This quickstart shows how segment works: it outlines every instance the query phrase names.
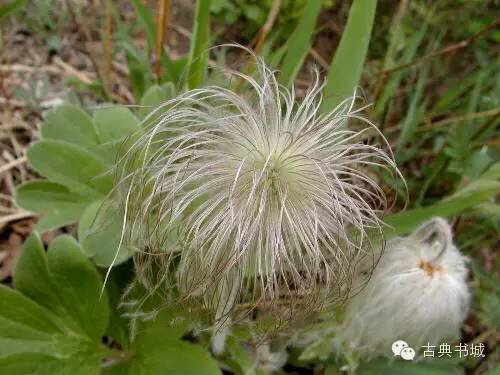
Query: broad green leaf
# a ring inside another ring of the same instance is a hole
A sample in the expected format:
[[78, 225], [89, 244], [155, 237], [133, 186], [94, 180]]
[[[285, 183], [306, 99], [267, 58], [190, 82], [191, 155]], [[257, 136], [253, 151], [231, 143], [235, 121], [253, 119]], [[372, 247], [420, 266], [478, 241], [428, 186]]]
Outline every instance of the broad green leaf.
[[117, 363], [102, 367], [101, 371], [101, 375], [135, 375], [131, 373], [130, 372], [130, 368], [128, 363], [124, 362], [119, 362]]
[[188, 88], [193, 89], [198, 87], [203, 84], [206, 72], [208, 59], [208, 53], [210, 34], [210, 23], [209, 19], [210, 13], [210, 6], [211, 0], [197, 0], [196, 7], [194, 25], [193, 36], [190, 49], [188, 69]]
[[44, 113], [44, 121], [41, 126], [41, 130], [42, 138], [68, 142], [86, 148], [92, 147], [98, 145], [98, 137], [90, 117], [81, 109], [72, 105], [61, 105]]
[[377, 0], [354, 0], [349, 12], [347, 23], [332, 61], [327, 78], [327, 82], [323, 92], [324, 98], [320, 109], [324, 112], [331, 111], [346, 98], [352, 96], [361, 76], [362, 71], [368, 48], [375, 12]]
[[168, 83], [161, 86], [155, 85], [149, 88], [142, 97], [140, 102], [139, 117], [143, 119], [160, 105], [166, 102], [174, 97], [175, 93], [175, 88], [172, 83]]
[[78, 244], [72, 237], [64, 235], [56, 238], [52, 243], [46, 255], [38, 235], [34, 234], [27, 239], [14, 274], [14, 283], [17, 289], [54, 313], [65, 323], [66, 327], [76, 333], [99, 341], [107, 326], [109, 311], [106, 293], [101, 295], [102, 283], [99, 273], [83, 253]]
[[109, 311], [108, 302], [106, 294], [102, 294], [102, 283], [100, 275], [95, 267], [84, 255], [79, 245], [73, 237], [67, 235], [63, 235], [56, 238], [51, 244], [47, 254], [50, 273], [56, 288], [57, 295], [65, 312], [73, 318], [76, 322], [92, 339], [99, 341], [107, 328]]
[[101, 143], [107, 143], [121, 140], [140, 129], [139, 121], [129, 109], [125, 107], [113, 106], [102, 107], [95, 110], [93, 117], [93, 122], [98, 132], [99, 138]]
[[398, 360], [390, 361], [386, 359], [377, 359], [367, 363], [362, 364], [356, 371], [356, 375], [378, 375], [382, 374], [387, 375], [455, 375], [463, 374], [463, 370], [459, 368], [457, 363], [443, 359], [437, 359], [426, 362], [418, 362]]
[[323, 375], [340, 375], [341, 373], [339, 369], [335, 366], [331, 365], [333, 366], [330, 366], [326, 367]]
[[13, 277], [13, 281], [16, 289], [40, 304], [48, 308], [59, 305], [58, 297], [53, 286], [53, 281], [50, 275], [47, 258], [45, 252], [42, 242], [37, 234], [32, 234], [26, 240], [23, 246], [21, 255], [18, 259]]
[[101, 338], [106, 328], [109, 314], [106, 294], [101, 295], [102, 284], [98, 272], [83, 254], [75, 240], [69, 236], [60, 236], [54, 240], [46, 253], [38, 235], [32, 234], [26, 241], [16, 267], [13, 279], [17, 291], [0, 285], [0, 368], [7, 374], [76, 375], [99, 374], [102, 354], [100, 347]]
[[169, 374], [174, 375], [217, 375], [221, 374], [216, 361], [210, 355], [206, 350], [199, 346], [182, 341], [171, 337], [171, 332], [169, 328], [161, 328], [155, 327], [139, 332], [134, 343], [135, 352], [131, 364], [131, 374], [144, 375]]
[[168, 311], [164, 316], [161, 312], [158, 317], [143, 323], [137, 331], [137, 335], [129, 348], [128, 360], [111, 367], [105, 369], [104, 374], [112, 375], [116, 374], [143, 375], [169, 374], [176, 375], [220, 375], [221, 373], [216, 362], [207, 351], [200, 346], [180, 340], [181, 333], [185, 331], [185, 326], [178, 327], [170, 326], [170, 322], [174, 316]]
[[[20, 292], [7, 287], [2, 284], [0, 287], [0, 336], [2, 341], [6, 342], [10, 338], [13, 342], [16, 338], [20, 340], [28, 337], [34, 340], [46, 338], [48, 335], [56, 333], [63, 333], [64, 331], [60, 321], [49, 311], [22, 294]], [[13, 349], [4, 346], [4, 345], [0, 345], [0, 353], [5, 354]]]
[[4, 286], [0, 284], [0, 368], [4, 374], [15, 375], [35, 374], [40, 375], [99, 375], [101, 356], [97, 342], [92, 342], [88, 337], [77, 335], [66, 328], [58, 318], [47, 309], [34, 302], [17, 291]]
[[303, 62], [308, 53], [312, 36], [318, 15], [323, 1], [321, 0], [311, 0], [306, 3], [300, 18], [297, 27], [287, 42], [288, 45], [286, 54], [281, 67], [279, 79], [281, 84], [287, 87], [291, 85]]
[[94, 262], [101, 267], [108, 267], [111, 265], [117, 265], [125, 261], [131, 257], [133, 251], [122, 244], [117, 255], [118, 250], [122, 234], [123, 218], [112, 208], [107, 204], [101, 201], [97, 201], [87, 207], [81, 218], [78, 228], [78, 237], [87, 256], [92, 257]]
[[91, 199], [107, 194], [110, 190], [112, 186], [112, 180], [110, 176], [105, 175], [106, 169], [103, 163], [88, 151], [78, 146], [64, 142], [49, 140], [43, 140], [34, 144], [28, 149], [27, 154], [29, 160], [36, 171], [50, 180], [65, 186], [70, 190]]
[[498, 189], [491, 189], [489, 190], [478, 191], [462, 196], [445, 199], [433, 205], [425, 207], [412, 209], [399, 214], [392, 215], [384, 218], [385, 222], [393, 228], [387, 229], [388, 234], [392, 232], [401, 235], [410, 232], [420, 224], [425, 221], [435, 216], [447, 217], [456, 215], [465, 210], [473, 207], [489, 199], [498, 193]]
[[35, 180], [24, 183], [16, 189], [16, 203], [21, 207], [32, 212], [43, 214], [42, 218], [36, 225], [35, 229], [42, 232], [76, 222], [90, 202], [86, 197], [69, 191], [65, 186], [52, 182], [44, 180]]
[[241, 344], [240, 342], [233, 337], [227, 337], [226, 347], [227, 357], [226, 361], [231, 368], [235, 375], [264, 375], [265, 373], [257, 367], [257, 363], [256, 358], [252, 358], [249, 354], [250, 354]]
[[106, 292], [108, 296], [110, 309], [111, 318], [104, 336], [110, 337], [121, 345], [124, 350], [129, 350], [130, 338], [129, 339], [130, 327], [130, 319], [124, 316], [125, 310], [119, 307], [119, 306], [122, 301], [123, 292], [125, 288], [129, 287], [134, 275], [133, 265], [131, 261], [116, 267], [112, 270], [106, 282]]

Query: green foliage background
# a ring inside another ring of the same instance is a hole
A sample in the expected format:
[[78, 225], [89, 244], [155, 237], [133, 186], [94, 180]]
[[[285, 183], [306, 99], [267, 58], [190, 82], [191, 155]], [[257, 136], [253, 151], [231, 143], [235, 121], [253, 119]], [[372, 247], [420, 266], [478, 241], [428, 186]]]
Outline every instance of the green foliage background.
[[[182, 312], [167, 311], [144, 321], [122, 316], [118, 301], [130, 278], [130, 249], [123, 249], [115, 260], [121, 229], [119, 217], [110, 217], [102, 232], [91, 232], [97, 211], [114, 186], [109, 172], [122, 141], [145, 125], [142, 121], [151, 109], [187, 88], [197, 88], [207, 80], [209, 59], [207, 48], [216, 43], [218, 33], [210, 34], [210, 24], [245, 25], [239, 41], [249, 43], [265, 21], [272, 1], [197, 0], [189, 52], [175, 59], [168, 51], [158, 57], [163, 73], [158, 77], [153, 71], [152, 59], [156, 35], [154, 8], [138, 0], [132, 0], [135, 22], [131, 25], [115, 16], [114, 55], [124, 55], [129, 74], [129, 86], [139, 108], [110, 103], [89, 109], [77, 103], [68, 103], [45, 112], [39, 128], [41, 138], [27, 149], [29, 164], [42, 177], [17, 187], [17, 205], [42, 216], [27, 239], [10, 286], [0, 286], [0, 369], [7, 374], [219, 374], [221, 366], [237, 374], [260, 374], [240, 344], [246, 334], [236, 335], [229, 340], [227, 354], [215, 359], [208, 351], [209, 336], [202, 333], [191, 343], [184, 336], [192, 331]], [[500, 319], [497, 251], [500, 237], [500, 183], [499, 142], [500, 84], [498, 48], [498, 3], [494, 1], [399, 1], [354, 0], [351, 7], [337, 1], [312, 0], [308, 1], [283, 1], [273, 34], [269, 35], [259, 54], [280, 72], [279, 81], [286, 86], [304, 76], [311, 46], [322, 49], [315, 41], [325, 32], [323, 18], [334, 17], [344, 32], [330, 38], [336, 52], [329, 56], [324, 111], [332, 108], [359, 85], [366, 91], [367, 100], [375, 104], [368, 112], [394, 147], [395, 157], [408, 183], [409, 203], [407, 210], [387, 217], [388, 235], [405, 234], [432, 216], [448, 216], [454, 225], [458, 246], [471, 257], [471, 286], [475, 294], [471, 316], [475, 321], [471, 339], [495, 337]], [[411, 364], [378, 359], [360, 363], [357, 374], [498, 374], [499, 346], [491, 345], [486, 359], [479, 361], [472, 359]], [[47, 0], [31, 3], [10, 0], [0, 8], [0, 20], [25, 22], [26, 28], [47, 38], [47, 48], [58, 49], [58, 28], [73, 20], [70, 13], [54, 14], [54, 2]], [[333, 352], [325, 362], [313, 350], [310, 361], [291, 350], [286, 373], [340, 373], [345, 361]], [[101, 103], [112, 101], [99, 78], [91, 84], [67, 82], [76, 91], [90, 93]], [[76, 223], [74, 232], [57, 237], [45, 251], [39, 234]], [[493, 269], [484, 267], [483, 252], [493, 256]], [[138, 47], [131, 37], [139, 33], [145, 41], [145, 48]], [[108, 266], [116, 265], [104, 289], [102, 284]], [[385, 184], [395, 184], [388, 176], [379, 176]], [[403, 202], [405, 186], [396, 186]], [[115, 13], [121, 2], [114, 1]], [[77, 18], [85, 10], [77, 9]]]

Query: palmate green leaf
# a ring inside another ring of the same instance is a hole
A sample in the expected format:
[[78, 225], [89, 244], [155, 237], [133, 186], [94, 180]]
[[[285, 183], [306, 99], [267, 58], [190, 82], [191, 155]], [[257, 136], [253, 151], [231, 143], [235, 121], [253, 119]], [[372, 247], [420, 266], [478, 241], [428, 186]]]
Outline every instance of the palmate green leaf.
[[117, 255], [122, 233], [123, 219], [113, 208], [101, 201], [96, 201], [87, 207], [80, 220], [78, 228], [78, 236], [83, 249], [87, 256], [91, 257], [95, 264], [102, 267], [108, 267], [112, 265], [117, 265], [129, 259], [134, 252], [122, 244]]
[[105, 106], [97, 109], [93, 115], [93, 123], [98, 132], [100, 144], [91, 151], [103, 161], [108, 167], [112, 167], [116, 161], [117, 157], [126, 147], [127, 143], [130, 139], [128, 137], [136, 133], [141, 127], [138, 119], [129, 108], [117, 106]]
[[44, 113], [44, 120], [41, 126], [42, 139], [50, 139], [60, 141], [64, 141], [86, 148], [95, 147], [98, 143], [98, 136], [91, 119], [82, 109], [72, 105], [61, 105]]
[[0, 285], [0, 368], [3, 374], [16, 375], [34, 374], [41, 375], [95, 375], [99, 374], [101, 356], [99, 350], [98, 343], [85, 336], [81, 336], [74, 333], [60, 322], [58, 318], [47, 309], [34, 302], [17, 291]]
[[169, 328], [162, 329], [152, 329], [141, 332], [136, 339], [135, 346], [136, 347], [135, 358], [131, 367], [131, 373], [148, 375], [161, 374], [184, 375], [217, 375], [221, 374], [216, 362], [205, 349], [199, 346], [182, 341], [173, 339], [168, 339], [169, 333]]
[[126, 311], [120, 305], [123, 300], [123, 291], [130, 286], [134, 276], [133, 263], [129, 262], [114, 268], [110, 273], [108, 278], [106, 281], [106, 293], [109, 299], [110, 315], [111, 318], [108, 325], [105, 335], [112, 338], [115, 342], [119, 343], [124, 350], [128, 351], [130, 343], [130, 319], [124, 315]]
[[42, 175], [52, 181], [66, 186], [71, 191], [84, 196], [90, 199], [95, 199], [108, 193], [112, 186], [112, 180], [110, 176], [105, 175], [107, 169], [103, 163], [98, 158], [88, 151], [81, 147], [65, 142], [49, 140], [43, 140], [36, 143], [29, 148], [27, 152], [28, 159], [35, 170]]
[[355, 375], [378, 375], [382, 374], [387, 375], [456, 375], [463, 374], [463, 371], [454, 360], [438, 359], [426, 362], [418, 362], [398, 360], [391, 361], [387, 359], [377, 359], [370, 362], [361, 364], [357, 370]]
[[154, 375], [160, 374], [179, 375], [220, 375], [221, 373], [215, 360], [211, 357], [209, 353], [200, 346], [189, 343], [178, 339], [172, 336], [171, 328], [165, 327], [155, 327], [157, 326], [140, 331], [136, 338], [132, 349], [131, 358], [128, 363], [119, 365], [114, 368], [106, 369], [105, 374]]
[[25, 243], [14, 273], [14, 281], [17, 291], [0, 285], [0, 368], [8, 374], [46, 374], [75, 375], [99, 374], [102, 355], [100, 342], [108, 323], [109, 311], [106, 293], [101, 295], [102, 283], [98, 272], [82, 252], [75, 240], [69, 236], [61, 236], [55, 239], [46, 254], [38, 235], [32, 234]]
[[367, 52], [374, 19], [377, 0], [354, 0], [349, 12], [347, 23], [332, 61], [327, 78], [327, 82], [323, 92], [324, 98], [320, 110], [323, 112], [328, 112], [332, 110], [346, 98], [352, 96], [361, 76], [362, 71]]
[[211, 0], [197, 0], [196, 6], [193, 35], [189, 56], [188, 71], [188, 88], [193, 89], [199, 87], [204, 81], [207, 68], [208, 58], [208, 52], [210, 36], [210, 6]]
[[16, 191], [16, 199], [17, 205], [31, 212], [42, 214], [44, 215], [40, 221], [35, 225], [35, 229], [42, 232], [77, 222], [86, 207], [90, 202], [86, 197], [69, 191], [66, 187], [60, 184], [44, 180], [29, 181], [19, 186]]
[[312, 36], [318, 15], [323, 1], [321, 0], [309, 0], [306, 4], [304, 9], [301, 14], [297, 27], [287, 42], [288, 46], [287, 51], [280, 70], [280, 75], [279, 77], [280, 83], [287, 87], [291, 85], [303, 62], [308, 53]]
[[171, 99], [175, 96], [175, 88], [172, 83], [168, 83], [160, 86], [156, 85], [149, 88], [145, 93], [141, 99], [140, 103], [139, 116], [142, 119], [146, 118], [147, 115], [153, 111], [160, 105], [166, 102]]
[[98, 133], [99, 139], [101, 143], [108, 143], [120, 141], [140, 128], [139, 120], [135, 116], [128, 108], [117, 106], [105, 106], [107, 107], [102, 107], [95, 110], [93, 116], [93, 122]]
[[101, 296], [102, 282], [98, 271], [86, 257], [76, 241], [72, 237], [65, 235], [57, 237], [51, 244], [46, 255], [38, 235], [34, 234], [27, 239], [15, 270], [14, 279], [14, 284], [17, 290], [28, 296], [41, 305], [51, 310], [75, 332], [86, 335], [99, 341], [108, 324], [109, 307], [106, 295]]

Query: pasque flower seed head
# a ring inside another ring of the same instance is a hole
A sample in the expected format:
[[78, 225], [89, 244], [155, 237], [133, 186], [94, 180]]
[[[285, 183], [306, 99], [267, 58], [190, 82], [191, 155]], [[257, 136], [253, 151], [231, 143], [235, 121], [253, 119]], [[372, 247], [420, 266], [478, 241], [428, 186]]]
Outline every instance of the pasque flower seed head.
[[424, 224], [408, 237], [389, 240], [385, 251], [369, 282], [363, 290], [349, 301], [344, 322], [338, 329], [337, 342], [343, 342], [349, 350], [369, 354], [385, 354], [392, 357], [391, 344], [398, 340], [403, 340], [415, 349], [427, 344], [438, 345], [444, 340], [456, 337], [460, 327], [466, 316], [469, 304], [469, 292], [466, 282], [467, 271], [465, 258], [453, 244], [451, 229], [448, 223], [442, 218], [434, 218]]
[[[356, 97], [349, 98], [328, 113], [320, 113], [322, 85], [317, 71], [314, 82], [301, 101], [297, 101], [295, 89], [288, 90], [277, 83], [276, 74], [254, 55], [257, 78], [235, 71], [223, 70], [228, 82], [231, 77], [240, 80], [240, 93], [226, 87], [210, 86], [188, 91], [165, 103], [146, 119], [146, 132], [130, 139], [128, 147], [116, 165], [119, 201], [124, 217], [124, 242], [137, 249], [137, 271], [172, 289], [173, 284], [181, 299], [203, 301], [203, 306], [223, 319], [235, 305], [260, 306], [272, 310], [285, 299], [290, 312], [295, 308], [315, 309], [331, 300], [347, 296], [355, 264], [371, 250], [367, 230], [380, 233], [382, 224], [379, 217], [386, 207], [386, 198], [372, 170], [382, 168], [398, 173], [387, 144], [376, 128], [354, 108]], [[355, 131], [346, 125], [349, 120], [356, 120], [358, 127]]]

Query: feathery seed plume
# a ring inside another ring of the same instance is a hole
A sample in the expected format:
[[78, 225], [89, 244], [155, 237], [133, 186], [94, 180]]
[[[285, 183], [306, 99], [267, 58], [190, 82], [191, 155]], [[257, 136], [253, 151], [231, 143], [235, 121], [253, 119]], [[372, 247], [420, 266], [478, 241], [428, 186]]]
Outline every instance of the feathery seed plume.
[[336, 329], [338, 335], [335, 342], [346, 344], [349, 351], [371, 355], [382, 354], [392, 357], [391, 344], [397, 340], [403, 340], [415, 349], [427, 344], [438, 345], [447, 339], [456, 337], [467, 313], [470, 298], [466, 280], [467, 275], [466, 260], [453, 243], [451, 229], [448, 223], [442, 218], [434, 218], [423, 224], [408, 237], [389, 240], [386, 250], [365, 289], [349, 301], [346, 316], [342, 325]]
[[[226, 77], [233, 77], [243, 81], [241, 93], [219, 86], [210, 86], [186, 92], [162, 105], [145, 120], [146, 131], [130, 139], [128, 147], [116, 165], [120, 211], [124, 217], [123, 244], [136, 249], [137, 272], [154, 287], [164, 287], [182, 300], [196, 300], [215, 315], [216, 320], [226, 319], [236, 306], [260, 307], [273, 312], [285, 299], [288, 313], [319, 308], [329, 302], [344, 300], [348, 295], [355, 266], [363, 257], [371, 256], [371, 238], [367, 232], [380, 234], [382, 223], [379, 217], [387, 207], [386, 194], [378, 184], [374, 170], [382, 168], [398, 175], [392, 155], [386, 141], [374, 125], [361, 116], [361, 109], [354, 109], [356, 97], [349, 98], [328, 113], [320, 113], [322, 83], [317, 72], [314, 82], [301, 101], [297, 101], [295, 89], [288, 90], [277, 83], [276, 75], [254, 55], [257, 78], [235, 71], [225, 70]], [[363, 126], [354, 130], [346, 125], [352, 119]], [[369, 142], [381, 139], [379, 144]]]

